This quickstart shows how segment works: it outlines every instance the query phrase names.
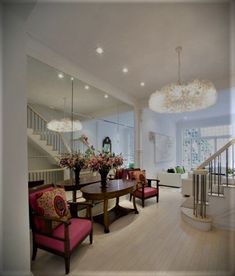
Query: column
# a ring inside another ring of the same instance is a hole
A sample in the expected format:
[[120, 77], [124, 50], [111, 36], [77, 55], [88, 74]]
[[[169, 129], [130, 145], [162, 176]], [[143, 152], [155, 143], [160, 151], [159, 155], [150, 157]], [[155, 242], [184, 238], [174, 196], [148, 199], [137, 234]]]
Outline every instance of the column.
[[23, 5], [5, 4], [2, 6], [3, 20], [3, 56], [3, 86], [1, 92], [1, 161], [2, 165], [1, 186], [2, 198], [0, 211], [2, 219], [1, 223], [2, 239], [0, 243], [2, 251], [1, 275], [32, 275], [30, 271], [30, 246], [29, 223], [28, 196], [27, 171], [27, 120], [26, 116], [27, 98], [26, 68], [27, 64], [26, 53], [26, 40], [25, 23], [32, 7], [31, 5]]
[[141, 139], [142, 121], [142, 108], [135, 106], [134, 109], [134, 123], [135, 129], [134, 138], [135, 144], [134, 148], [135, 156], [135, 167], [138, 168], [142, 168], [142, 143]]

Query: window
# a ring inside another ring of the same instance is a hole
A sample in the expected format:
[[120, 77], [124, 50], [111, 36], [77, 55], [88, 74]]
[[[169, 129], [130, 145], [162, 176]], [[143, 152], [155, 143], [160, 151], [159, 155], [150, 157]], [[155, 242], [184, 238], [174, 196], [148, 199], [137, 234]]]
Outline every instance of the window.
[[[215, 126], [199, 128], [188, 128], [183, 130], [183, 134], [182, 161], [183, 164], [186, 169], [189, 170], [198, 166], [209, 157], [226, 144], [232, 137], [232, 125], [221, 125], [219, 126]], [[222, 166], [225, 161], [222, 157]]]

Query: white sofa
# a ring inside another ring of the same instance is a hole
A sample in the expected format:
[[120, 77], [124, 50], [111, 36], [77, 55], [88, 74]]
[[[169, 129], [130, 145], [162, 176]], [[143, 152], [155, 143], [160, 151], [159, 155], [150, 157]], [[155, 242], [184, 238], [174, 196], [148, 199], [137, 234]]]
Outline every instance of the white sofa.
[[157, 175], [157, 177], [160, 181], [159, 185], [160, 184], [161, 185], [173, 187], [181, 187], [182, 185], [182, 179], [187, 178], [187, 173], [182, 174], [176, 173], [159, 172]]

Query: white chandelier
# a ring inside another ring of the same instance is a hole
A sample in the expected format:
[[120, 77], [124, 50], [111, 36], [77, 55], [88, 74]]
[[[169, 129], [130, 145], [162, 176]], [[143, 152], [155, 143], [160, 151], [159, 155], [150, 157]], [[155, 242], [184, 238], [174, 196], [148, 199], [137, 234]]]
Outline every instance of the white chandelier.
[[47, 124], [47, 128], [50, 130], [58, 132], [70, 132], [77, 131], [82, 129], [82, 125], [80, 121], [78, 120], [71, 121], [71, 119], [69, 118], [65, 118], [61, 120], [52, 120]]
[[167, 85], [158, 90], [150, 96], [149, 103], [149, 108], [155, 112], [164, 113], [176, 113], [192, 111], [203, 109], [212, 105], [215, 104], [217, 97], [217, 93], [215, 88], [212, 82], [205, 80], [200, 80], [196, 79], [184, 85], [181, 81], [180, 68], [181, 70], [180, 58], [180, 54], [182, 50], [182, 47], [177, 47], [176, 51], [178, 54], [178, 82]]
[[[72, 84], [72, 93], [71, 112], [71, 118], [64, 118], [60, 120], [58, 120], [54, 119], [47, 123], [47, 128], [50, 130], [57, 132], [71, 132], [78, 131], [82, 129], [82, 125], [80, 121], [78, 120], [74, 120], [73, 114], [74, 116], [73, 107], [73, 78], [71, 78]], [[64, 98], [64, 115], [65, 113], [65, 104], [66, 98]]]

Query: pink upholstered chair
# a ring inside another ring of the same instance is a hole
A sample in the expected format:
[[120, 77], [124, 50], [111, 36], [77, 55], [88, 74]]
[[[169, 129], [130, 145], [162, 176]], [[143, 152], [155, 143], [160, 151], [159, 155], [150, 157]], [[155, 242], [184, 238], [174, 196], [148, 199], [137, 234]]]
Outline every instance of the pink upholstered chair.
[[[159, 182], [161, 182], [157, 179], [146, 179], [145, 175], [145, 171], [137, 170], [136, 170], [129, 173], [129, 178], [135, 180], [136, 180], [136, 189], [134, 192], [135, 197], [141, 199], [142, 203], [142, 207], [144, 207], [145, 201], [147, 199], [154, 197], [156, 197], [156, 201], [159, 202]], [[155, 181], [156, 183], [156, 187], [152, 187], [151, 185], [152, 181]], [[130, 195], [130, 201], [132, 197]]]
[[[69, 209], [65, 197], [65, 193], [63, 189], [54, 187], [52, 183], [48, 185], [42, 185], [29, 190], [30, 221], [33, 237], [33, 250], [32, 261], [36, 258], [37, 249], [39, 248], [61, 256], [65, 259], [65, 271], [68, 275], [70, 268], [70, 257], [75, 248], [89, 235], [90, 243], [92, 243], [92, 225], [91, 204], [87, 203], [73, 202], [69, 202], [70, 207]], [[78, 206], [85, 206], [87, 209], [87, 214], [89, 218], [79, 218], [77, 215]]]

